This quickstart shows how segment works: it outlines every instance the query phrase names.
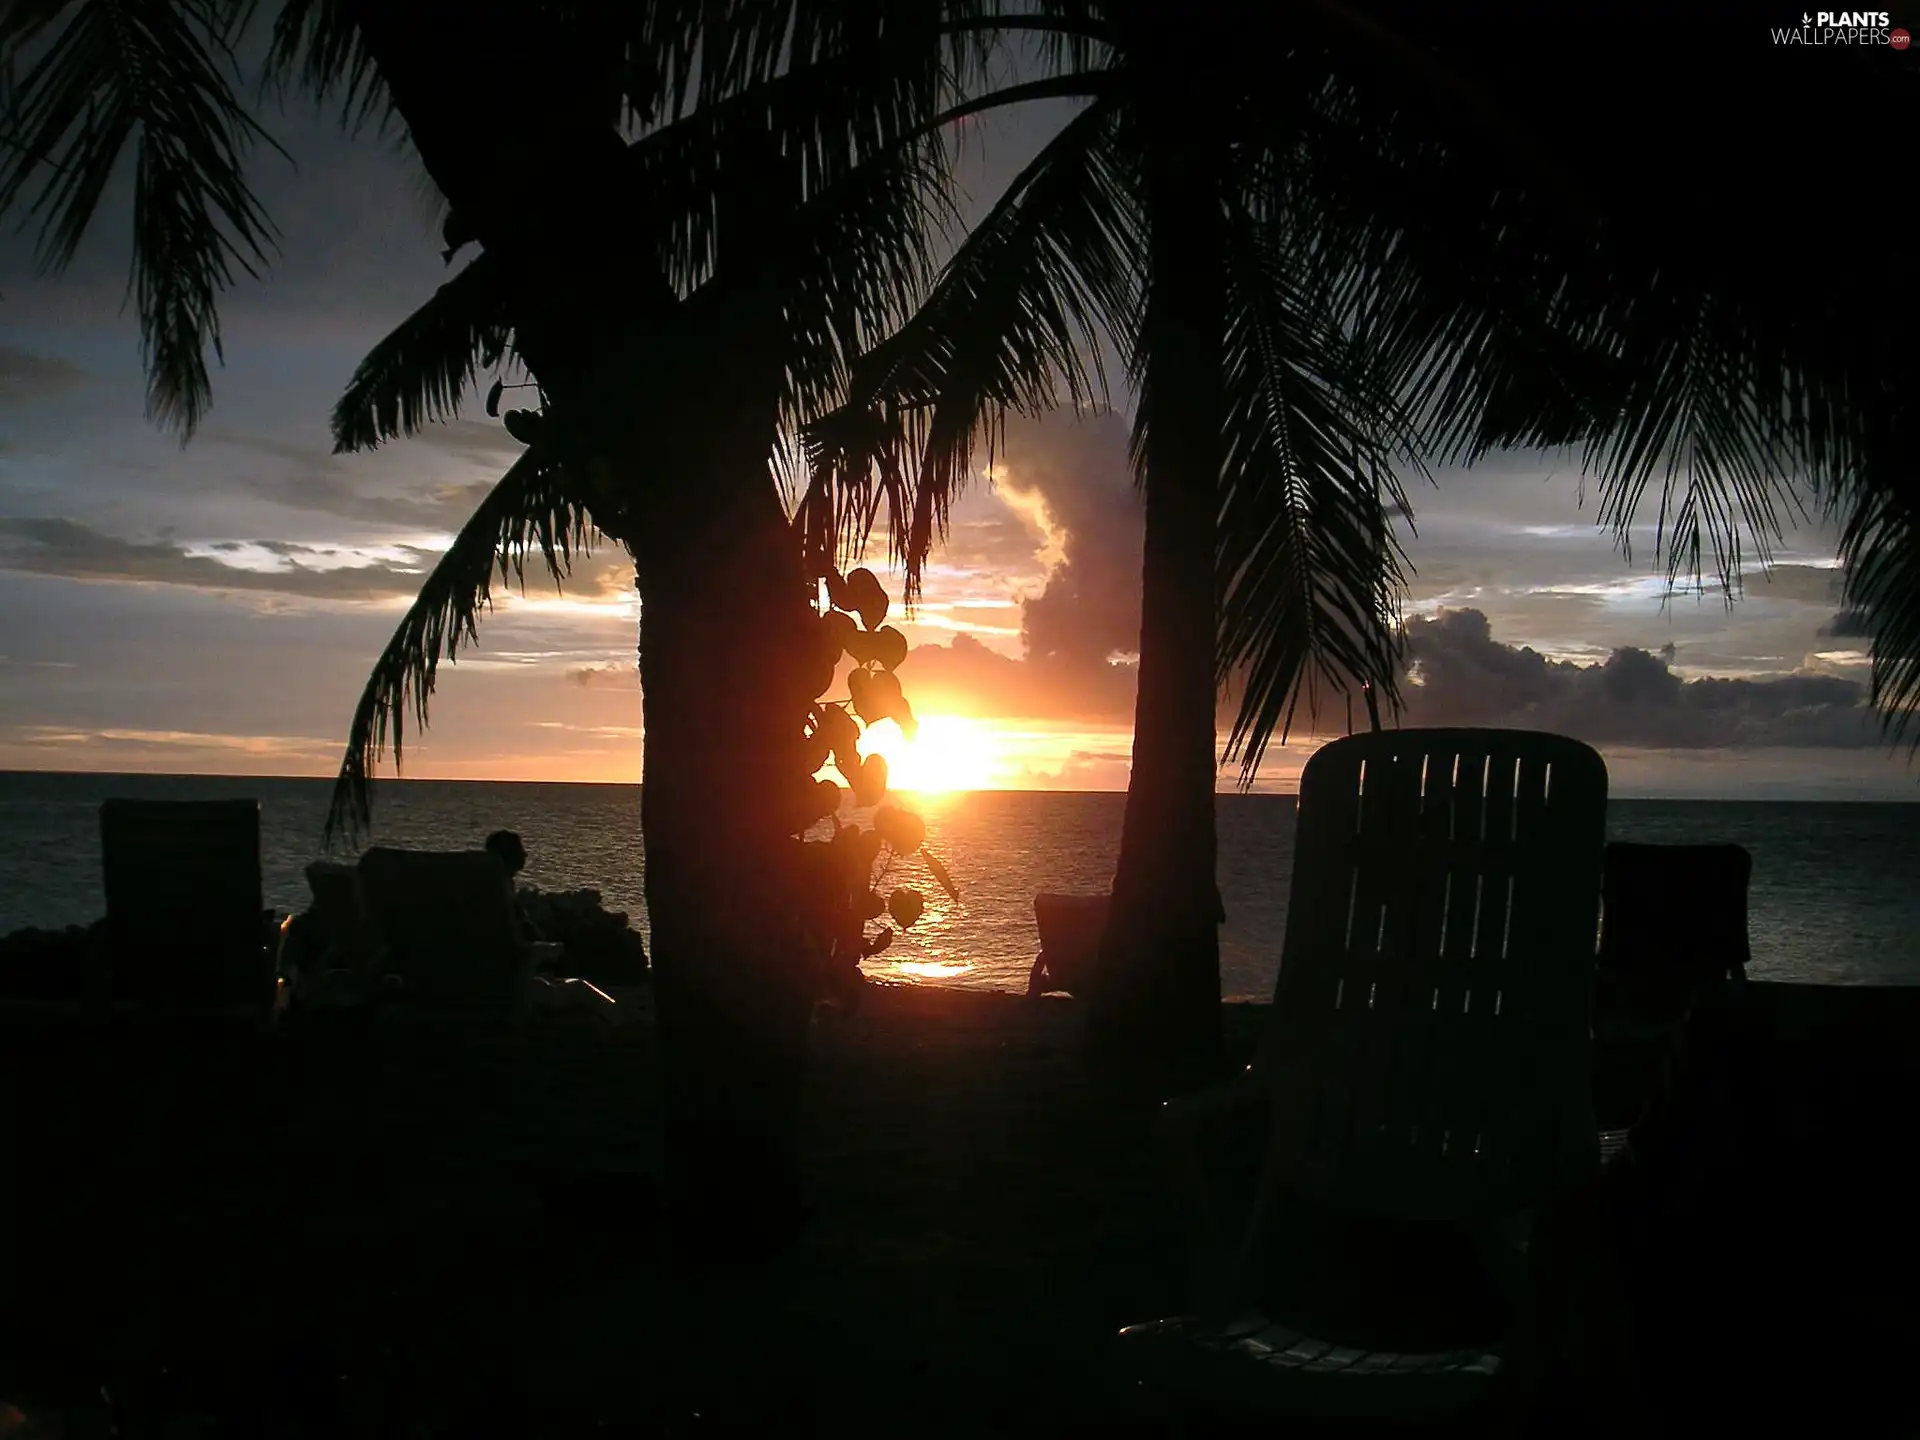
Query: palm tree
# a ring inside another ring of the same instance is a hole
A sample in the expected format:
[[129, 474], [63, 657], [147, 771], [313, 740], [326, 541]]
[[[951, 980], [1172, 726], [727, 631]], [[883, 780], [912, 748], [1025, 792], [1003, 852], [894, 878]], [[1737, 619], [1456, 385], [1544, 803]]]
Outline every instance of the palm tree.
[[[536, 378], [541, 406], [506, 417], [528, 448], [461, 532], [388, 647], [356, 714], [334, 818], [363, 820], [371, 764], [410, 708], [422, 722], [438, 659], [473, 631], [495, 567], [520, 573], [536, 548], [557, 578], [596, 531], [631, 551], [641, 592], [648, 893], [666, 1074], [669, 1175], [687, 1212], [735, 1234], [783, 1225], [792, 1186], [793, 1103], [812, 992], [795, 955], [792, 840], [783, 802], [800, 772], [816, 645], [810, 579], [770, 468], [782, 431], [839, 390], [846, 357], [873, 343], [923, 280], [937, 145], [925, 127], [941, 79], [939, 37], [910, 5], [707, 7], [488, 6], [287, 0], [273, 26], [272, 70], [341, 100], [348, 116], [393, 116], [448, 203], [448, 260], [475, 241], [482, 251], [363, 363], [334, 418], [340, 448], [364, 448], [451, 412], [480, 371], [510, 356]], [[233, 261], [264, 261], [269, 230], [240, 173], [242, 143], [257, 130], [231, 89], [230, 45], [252, 6], [231, 0], [157, 7], [148, 29], [113, 28], [107, 0], [45, 5], [0, 32], [6, 55], [54, 35], [17, 92], [22, 155], [50, 157], [51, 261], [68, 257], [128, 131], [82, 125], [87, 106], [139, 121], [141, 158], [178, 156], [164, 201], [136, 211], [136, 260], [156, 414], [190, 434], [208, 400], [203, 348], [218, 341], [213, 303]], [[34, 167], [23, 157], [4, 174], [6, 200], [20, 195]], [[510, 94], [514, 127], [498, 137], [482, 121]]]
[[[1156, 4], [1040, 5], [1014, 28], [1040, 34], [1044, 77], [974, 97], [951, 113], [1068, 95], [1086, 102], [965, 241], [917, 317], [862, 362], [848, 406], [812, 428], [813, 505], [889, 491], [891, 513], [911, 517], [898, 539], [910, 587], [970, 469], [973, 442], [1008, 410], [1040, 411], [1064, 392], [1076, 405], [1098, 390], [1097, 335], [1103, 329], [1127, 358], [1139, 395], [1133, 447], [1146, 498], [1143, 610], [1132, 770], [1093, 1033], [1108, 1054], [1219, 1063], [1219, 979], [1215, 876], [1216, 691], [1222, 664], [1250, 673], [1249, 706], [1393, 670], [1392, 598], [1398, 558], [1384, 517], [1404, 500], [1392, 460], [1410, 457], [1393, 398], [1340, 327], [1340, 311], [1313, 281], [1321, 262], [1294, 239], [1301, 209], [1288, 195], [1295, 143], [1316, 115], [1325, 77], [1262, 49], [1259, 34], [1224, 37]], [[1220, 649], [1222, 599], [1228, 611], [1262, 617]]]
[[[1645, 36], [1622, 23], [1611, 46], [1541, 28], [1538, 15], [1327, 0], [1209, 25], [1146, 3], [1044, 0], [1003, 23], [1031, 40], [1041, 78], [971, 98], [955, 115], [1046, 96], [1084, 104], [958, 252], [915, 320], [864, 360], [847, 407], [813, 429], [814, 506], [887, 494], [911, 583], [969, 473], [972, 445], [1006, 413], [1084, 397], [1097, 330], [1113, 337], [1139, 389], [1135, 450], [1148, 508], [1133, 772], [1095, 1014], [1096, 1038], [1118, 1054], [1218, 1058], [1213, 816], [1215, 676], [1235, 675], [1245, 686], [1227, 752], [1251, 772], [1321, 686], [1369, 685], [1397, 705], [1394, 620], [1404, 572], [1389, 518], [1407, 502], [1396, 472], [1430, 454], [1468, 461], [1498, 446], [1580, 444], [1623, 543], [1653, 476], [1662, 476], [1661, 542], [1676, 581], [1711, 548], [1728, 578], [1738, 576], [1744, 536], [1765, 559], [1787, 481], [1809, 481], [1852, 515], [1845, 542], [1853, 589], [1877, 615], [1876, 694], [1897, 730], [1920, 695], [1912, 547], [1911, 412], [1878, 397], [1912, 390], [1887, 378], [1887, 326], [1854, 310], [1851, 330], [1752, 271], [1729, 284], [1727, 215], [1752, 173], [1721, 183], [1700, 154], [1662, 176], [1693, 191], [1687, 236], [1645, 198], [1646, 156], [1672, 135], [1622, 144], [1616, 112], [1557, 103], [1562, 67], [1500, 68], [1486, 38], [1510, 23], [1543, 46], [1587, 47], [1583, 74], [1632, 74]], [[1750, 111], [1773, 102], [1732, 67], [1713, 102]], [[1703, 88], [1691, 60], [1673, 62], [1673, 91]], [[1906, 97], [1877, 94], [1877, 113], [1898, 115]]]

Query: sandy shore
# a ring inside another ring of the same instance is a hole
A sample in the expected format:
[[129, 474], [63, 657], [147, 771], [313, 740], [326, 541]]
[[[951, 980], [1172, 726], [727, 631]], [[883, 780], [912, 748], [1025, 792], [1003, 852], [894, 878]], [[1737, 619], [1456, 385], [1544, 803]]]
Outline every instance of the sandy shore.
[[[860, 1015], [818, 1023], [806, 1099], [806, 1158], [819, 1217], [797, 1254], [756, 1294], [716, 1295], [676, 1259], [654, 1225], [655, 1063], [645, 990], [628, 996], [629, 1023], [615, 1031], [554, 1017], [517, 1050], [332, 1026], [299, 1027], [252, 1046], [19, 1029], [0, 1037], [0, 1133], [7, 1136], [9, 1222], [0, 1236], [0, 1399], [66, 1406], [109, 1387], [118, 1408], [206, 1416], [209, 1435], [664, 1434], [695, 1360], [687, 1345], [702, 1307], [721, 1314], [725, 1353], [704, 1359], [791, 1422], [868, 1434], [1078, 1433], [1119, 1422], [1101, 1370], [1115, 1328], [1181, 1308], [1186, 1261], [1179, 1199], [1138, 1106], [1118, 1105], [1089, 1086], [1074, 1062], [1080, 1016], [1074, 1002], [925, 989], [876, 989]], [[1789, 1397], [1731, 1383], [1730, 1364], [1818, 1379], [1832, 1352], [1859, 1404], [1915, 1332], [1885, 1236], [1906, 1212], [1820, 1156], [1783, 1153], [1739, 1207], [1684, 1232], [1685, 1275], [1666, 1251], [1646, 1261], [1647, 1342], [1673, 1375], [1715, 1367], [1701, 1403], [1725, 1419], [1731, 1394], [1778, 1415]], [[1839, 1267], [1872, 1282], [1873, 1305], [1844, 1309], [1814, 1290]], [[1262, 1007], [1227, 1006], [1230, 1047], [1250, 1052]], [[1791, 1332], [1797, 1364], [1768, 1362], [1752, 1341]]]

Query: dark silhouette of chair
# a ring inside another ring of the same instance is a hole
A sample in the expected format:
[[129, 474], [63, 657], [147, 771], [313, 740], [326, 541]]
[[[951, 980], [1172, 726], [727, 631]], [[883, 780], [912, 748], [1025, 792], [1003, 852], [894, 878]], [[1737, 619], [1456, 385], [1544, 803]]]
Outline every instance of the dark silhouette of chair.
[[395, 976], [397, 995], [405, 1009], [423, 1017], [522, 1025], [535, 1001], [535, 975], [542, 957], [556, 955], [563, 947], [522, 941], [516, 924], [512, 880], [502, 859], [488, 851], [418, 852], [376, 847], [365, 852], [357, 863], [361, 903], [382, 947], [372, 966], [383, 982]]
[[167, 801], [115, 798], [102, 803], [100, 813], [106, 916], [104, 949], [108, 995], [115, 1006], [144, 1013], [209, 1015], [266, 1019], [274, 1013], [277, 933], [262, 900], [259, 803], [255, 800]]
[[1044, 893], [1035, 896], [1034, 910], [1042, 948], [1034, 961], [1029, 980], [1029, 998], [1060, 990], [1084, 999], [1091, 989], [1097, 969], [1102, 936], [1110, 906], [1110, 896]]
[[1339, 739], [1313, 755], [1302, 776], [1287, 935], [1267, 1034], [1243, 1082], [1165, 1106], [1169, 1128], [1198, 1142], [1208, 1121], [1257, 1102], [1266, 1124], [1250, 1201], [1237, 1209], [1195, 1163], [1195, 1312], [1123, 1330], [1115, 1362], [1123, 1380], [1190, 1404], [1244, 1414], [1390, 1419], [1437, 1418], [1525, 1403], [1556, 1327], [1577, 1310], [1592, 1320], [1621, 1314], [1602, 1246], [1597, 1249], [1600, 1158], [1591, 1103], [1588, 1034], [1608, 782], [1602, 759], [1585, 744], [1540, 732], [1394, 730]]
[[357, 865], [339, 861], [315, 860], [304, 869], [313, 902], [306, 912], [295, 917], [289, 938], [290, 964], [296, 983], [295, 1004], [304, 1007], [353, 1006], [364, 1002], [377, 978], [374, 968], [380, 956], [381, 940], [363, 904]]
[[1617, 842], [1606, 846], [1603, 875], [1603, 912], [1595, 988], [1596, 1104], [1603, 1127], [1630, 1126], [1641, 1116], [1685, 1023], [1698, 1006], [1744, 984], [1749, 952], [1747, 903], [1753, 860], [1746, 849], [1735, 844], [1665, 845]]

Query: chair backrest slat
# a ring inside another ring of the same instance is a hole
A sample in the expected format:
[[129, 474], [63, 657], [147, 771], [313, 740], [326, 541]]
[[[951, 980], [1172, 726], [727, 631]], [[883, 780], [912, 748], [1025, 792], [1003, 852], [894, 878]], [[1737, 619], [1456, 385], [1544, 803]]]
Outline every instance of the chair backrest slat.
[[1331, 1203], [1389, 1214], [1458, 1218], [1530, 1204], [1566, 1165], [1590, 1164], [1593, 1148], [1586, 1043], [1605, 819], [1606, 775], [1600, 756], [1578, 741], [1532, 732], [1403, 729], [1349, 737], [1317, 751], [1303, 773], [1288, 924], [1269, 1034], [1255, 1067], [1274, 1083], [1273, 1155], [1288, 1183]]

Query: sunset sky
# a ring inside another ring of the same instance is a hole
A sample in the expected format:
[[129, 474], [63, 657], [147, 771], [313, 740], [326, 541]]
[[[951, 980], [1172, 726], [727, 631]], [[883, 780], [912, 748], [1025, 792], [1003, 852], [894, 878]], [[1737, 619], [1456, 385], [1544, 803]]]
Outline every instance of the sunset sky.
[[[0, 236], [0, 768], [332, 774], [363, 678], [437, 551], [519, 449], [474, 403], [466, 419], [372, 456], [331, 457], [325, 416], [364, 351], [444, 278], [432, 204], [413, 170], [375, 138], [349, 141], [300, 112], [274, 122], [300, 168], [261, 158], [258, 185], [283, 233], [282, 258], [263, 283], [245, 283], [224, 302], [227, 354], [207, 426], [186, 451], [143, 421], [137, 325], [124, 306], [127, 213], [123, 186], [73, 269], [56, 280], [34, 276], [27, 239]], [[1414, 678], [1407, 722], [1512, 723], [1562, 730], [1602, 746], [1620, 794], [1911, 799], [1914, 772], [1885, 746], [1864, 709], [1865, 646], [1839, 614], [1833, 531], [1810, 524], [1791, 535], [1770, 578], [1756, 572], [1730, 612], [1715, 592], [1662, 604], [1649, 527], [1629, 564], [1595, 523], [1570, 456], [1513, 455], [1415, 492]], [[913, 752], [897, 756], [900, 786], [1121, 788], [1126, 784], [1132, 673], [1139, 595], [1140, 507], [1126, 469], [1124, 417], [1015, 426], [996, 487], [978, 484], [956, 512], [953, 537], [930, 571], [901, 680], [927, 725]], [[506, 601], [482, 627], [483, 648], [443, 671], [428, 737], [409, 752], [409, 776], [636, 780], [641, 755], [631, 569], [610, 546], [580, 568], [563, 598], [546, 589]], [[991, 163], [962, 170], [978, 205], [1047, 128], [1042, 114], [988, 134]], [[1289, 789], [1310, 744], [1274, 751], [1261, 787]], [[1323, 716], [1323, 731], [1344, 729], [1344, 711]]]

